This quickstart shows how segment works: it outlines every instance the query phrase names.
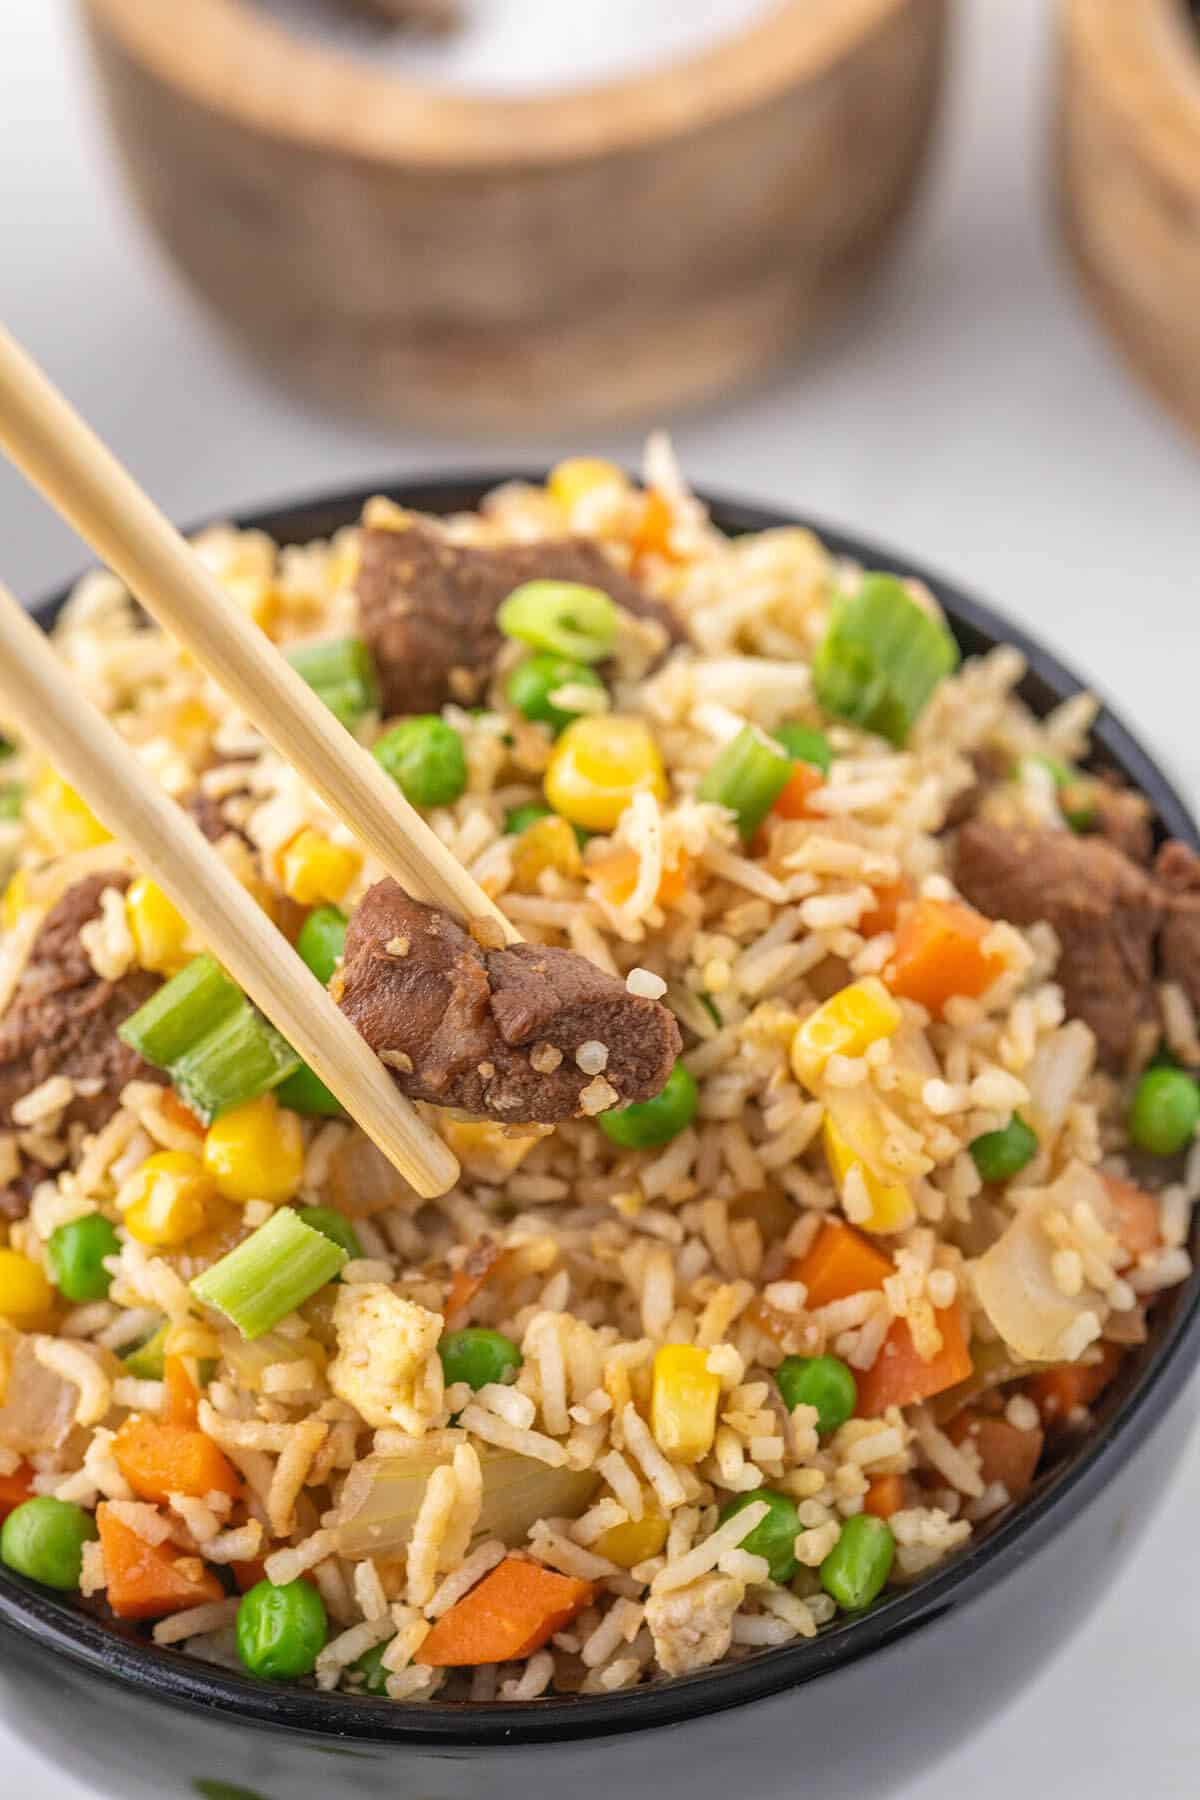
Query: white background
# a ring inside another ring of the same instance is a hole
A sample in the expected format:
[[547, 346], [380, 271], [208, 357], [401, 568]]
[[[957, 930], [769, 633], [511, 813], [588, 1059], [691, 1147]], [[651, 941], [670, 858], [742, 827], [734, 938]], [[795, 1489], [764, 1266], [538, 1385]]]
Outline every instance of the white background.
[[[1200, 801], [1197, 645], [1200, 455], [1132, 384], [1082, 309], [1053, 247], [1045, 151], [1052, 68], [1048, 0], [963, 0], [948, 116], [926, 202], [901, 256], [861, 317], [813, 359], [704, 414], [675, 422], [676, 440], [694, 479], [854, 525], [928, 559], [1018, 615], [1095, 678]], [[72, 16], [61, 0], [0, 0], [0, 311], [172, 514], [189, 519], [285, 495], [454, 464], [546, 460], [571, 446], [565, 439], [477, 446], [405, 433], [371, 433], [308, 413], [238, 363], [140, 235], [116, 181], [90, 100]], [[1195, 1794], [1200, 1742], [1200, 1537], [1200, 1459], [1196, 1444], [1149, 1540], [1084, 1632], [1035, 1688], [967, 1748], [894, 1800], [1010, 1800], [1015, 1792], [1083, 1800], [1174, 1800]], [[0, 470], [0, 575], [31, 598], [80, 564], [80, 549], [13, 475]], [[0, 1791], [38, 1800], [79, 1800], [82, 1791], [18, 1747], [0, 1724]], [[638, 445], [633, 433], [587, 446], [631, 459]]]

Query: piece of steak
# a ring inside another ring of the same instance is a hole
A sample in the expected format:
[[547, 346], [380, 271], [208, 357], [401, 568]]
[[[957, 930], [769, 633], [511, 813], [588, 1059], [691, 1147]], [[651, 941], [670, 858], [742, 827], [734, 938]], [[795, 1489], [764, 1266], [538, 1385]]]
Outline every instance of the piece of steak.
[[1169, 840], [1161, 849], [1154, 867], [1165, 909], [1159, 943], [1161, 968], [1164, 978], [1181, 986], [1194, 1006], [1200, 1012], [1200, 856], [1178, 840]]
[[1080, 837], [1068, 831], [1008, 829], [982, 821], [970, 821], [958, 832], [954, 854], [954, 877], [965, 898], [988, 916], [1023, 926], [1046, 920], [1054, 927], [1062, 946], [1058, 972], [1069, 1014], [1085, 1021], [1095, 1033], [1101, 1059], [1110, 1067], [1120, 1067], [1133, 1047], [1139, 1025], [1150, 1015], [1153, 995], [1154, 947], [1163, 911], [1159, 890], [1146, 872], [1101, 837]]
[[473, 705], [484, 693], [503, 640], [495, 620], [500, 605], [515, 588], [537, 579], [561, 580], [604, 589], [619, 607], [662, 624], [672, 642], [683, 636], [680, 625], [666, 606], [649, 596], [613, 563], [600, 545], [582, 537], [490, 546], [454, 543], [429, 524], [415, 518], [403, 529], [364, 527], [357, 587], [362, 630], [377, 664], [385, 715], [435, 711], [448, 701]]
[[647, 1099], [661, 1090], [682, 1047], [674, 1016], [656, 1001], [629, 994], [623, 983], [570, 951], [531, 944], [484, 950], [449, 914], [414, 900], [390, 878], [371, 887], [351, 918], [346, 940], [341, 1007], [370, 1046], [387, 1062], [400, 1089], [410, 1097], [509, 1122], [558, 1122], [581, 1113], [581, 1092], [594, 1077], [578, 1067], [574, 1055], [585, 1042], [601, 1043], [609, 1050], [604, 1074], [622, 1103]]

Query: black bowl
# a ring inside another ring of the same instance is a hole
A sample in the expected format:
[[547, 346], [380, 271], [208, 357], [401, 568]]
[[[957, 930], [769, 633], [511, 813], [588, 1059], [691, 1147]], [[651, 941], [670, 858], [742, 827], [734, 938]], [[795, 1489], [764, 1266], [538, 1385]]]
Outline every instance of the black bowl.
[[[206, 1794], [217, 1800], [362, 1800], [400, 1792], [421, 1800], [524, 1800], [535, 1784], [550, 1783], [582, 1800], [624, 1789], [636, 1795], [686, 1782], [695, 1800], [816, 1788], [824, 1800], [857, 1800], [895, 1785], [995, 1712], [1065, 1639], [1107, 1587], [1172, 1472], [1186, 1439], [1181, 1397], [1200, 1342], [1200, 1273], [1157, 1307], [1150, 1340], [1108, 1398], [1094, 1432], [1076, 1453], [1043, 1477], [1026, 1503], [930, 1578], [821, 1636], [735, 1665], [609, 1697], [574, 1697], [528, 1704], [407, 1706], [258, 1683], [149, 1646], [133, 1629], [109, 1626], [72, 1603], [0, 1570], [0, 1676], [9, 1688], [9, 1721], [73, 1773], [127, 1799]], [[817, 526], [830, 548], [870, 566], [921, 578], [936, 593], [968, 655], [1005, 641], [1019, 647], [1029, 663], [1021, 694], [1039, 712], [1081, 689], [1082, 683], [1022, 632], [929, 571], [861, 539]], [[1182, 799], [1119, 720], [1106, 708], [1095, 730], [1096, 760], [1120, 772], [1152, 800], [1161, 831], [1200, 848], [1200, 835]], [[287, 544], [319, 538], [356, 519], [369, 489], [257, 513], [244, 521]], [[473, 507], [498, 476], [405, 483], [394, 497], [434, 514]], [[796, 522], [785, 515], [735, 502], [713, 501], [714, 518], [729, 533], [751, 532]], [[64, 598], [58, 594], [36, 610], [48, 626]]]

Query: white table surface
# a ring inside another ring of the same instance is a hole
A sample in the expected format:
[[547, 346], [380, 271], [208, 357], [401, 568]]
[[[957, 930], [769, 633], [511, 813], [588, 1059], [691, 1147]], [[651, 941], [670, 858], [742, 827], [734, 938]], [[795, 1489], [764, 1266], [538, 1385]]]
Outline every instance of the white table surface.
[[[1046, 0], [962, 0], [955, 75], [934, 177], [903, 253], [856, 323], [815, 358], [714, 409], [675, 422], [675, 438], [694, 479], [859, 527], [935, 563], [1023, 618], [1112, 694], [1195, 797], [1200, 798], [1197, 647], [1200, 455], [1132, 384], [1078, 303], [1051, 242], [1044, 162], [1050, 70]], [[484, 445], [368, 430], [314, 416], [240, 365], [140, 234], [114, 176], [85, 84], [84, 59], [64, 0], [0, 0], [0, 316], [21, 335], [171, 513], [183, 518], [405, 471], [512, 459], [541, 462], [571, 447], [565, 439]], [[1084, 1800], [1180, 1800], [1197, 1792], [1200, 1751], [1200, 1551], [1193, 1521], [1200, 1501], [1200, 1448], [1194, 1440], [1182, 1477], [1146, 1543], [1084, 1632], [1024, 1698], [965, 1749], [904, 1789], [895, 1800], [1010, 1800], [1015, 1792]], [[79, 566], [79, 548], [12, 474], [0, 469], [0, 574], [30, 598]], [[0, 1792], [38, 1800], [80, 1800], [83, 1790], [22, 1749], [0, 1723]], [[638, 447], [632, 432], [587, 446], [628, 459]]]

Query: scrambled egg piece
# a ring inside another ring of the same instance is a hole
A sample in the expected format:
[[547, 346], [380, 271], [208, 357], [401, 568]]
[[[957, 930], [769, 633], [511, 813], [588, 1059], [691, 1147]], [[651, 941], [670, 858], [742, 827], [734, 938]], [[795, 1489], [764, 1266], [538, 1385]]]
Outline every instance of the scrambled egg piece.
[[431, 1412], [440, 1401], [440, 1382], [426, 1384], [426, 1364], [436, 1349], [443, 1327], [443, 1317], [399, 1296], [384, 1284], [343, 1285], [338, 1295], [332, 1316], [339, 1348], [327, 1371], [332, 1391], [355, 1408], [369, 1425], [376, 1428], [395, 1426], [418, 1436], [427, 1429]]
[[652, 1634], [657, 1658], [664, 1672], [674, 1677], [717, 1663], [728, 1651], [732, 1640], [733, 1619], [745, 1596], [745, 1583], [724, 1573], [714, 1572], [700, 1577], [687, 1586], [648, 1598], [645, 1609], [646, 1622]]

